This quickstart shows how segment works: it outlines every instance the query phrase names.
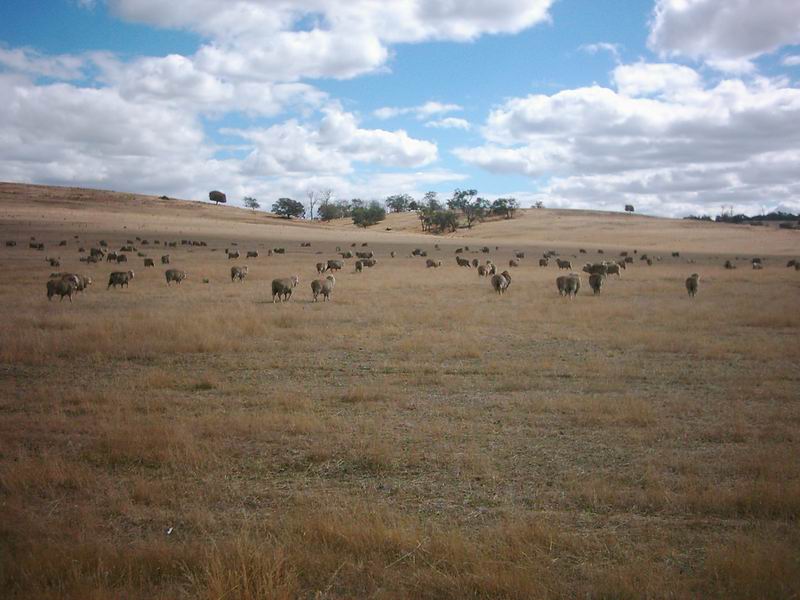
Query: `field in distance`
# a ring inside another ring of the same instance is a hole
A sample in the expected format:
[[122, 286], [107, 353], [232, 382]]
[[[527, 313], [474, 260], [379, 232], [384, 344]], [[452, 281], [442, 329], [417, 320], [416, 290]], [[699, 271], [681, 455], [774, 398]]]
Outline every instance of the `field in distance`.
[[[396, 215], [365, 231], [343, 222], [324, 225], [291, 222], [237, 208], [88, 190], [0, 184], [0, 595], [5, 598], [606, 598], [651, 597], [790, 598], [800, 596], [800, 343], [800, 273], [785, 263], [800, 256], [797, 231], [573, 211], [525, 210], [515, 220], [486, 223], [445, 238], [420, 234], [414, 215]], [[586, 281], [574, 301], [557, 295], [555, 263], [540, 268], [538, 258], [552, 249], [575, 267], [628, 253], [635, 261], [593, 296]], [[329, 302], [311, 302], [315, 263], [338, 258], [337, 248], [375, 252], [376, 265], [356, 274], [353, 259], [346, 259]], [[47, 300], [45, 283], [53, 270], [90, 275], [95, 283], [72, 300]], [[455, 249], [466, 246], [460, 256], [510, 270], [513, 282], [502, 297], [473, 268], [457, 267]], [[132, 241], [126, 264], [79, 262], [102, 239], [112, 251]], [[301, 279], [288, 303], [272, 304], [270, 281], [295, 274]], [[106, 289], [110, 271], [135, 270], [128, 288]], [[698, 296], [689, 299], [683, 281], [694, 271], [701, 275]], [[187, 280], [167, 286], [166, 268], [186, 270]], [[231, 283], [230, 267], [247, 264], [246, 281]], [[416, 247], [444, 266], [427, 269]], [[515, 252], [526, 253], [517, 268], [508, 266]], [[229, 261], [224, 250], [237, 248], [242, 258]], [[181, 245], [181, 239], [203, 241], [207, 246]], [[751, 269], [757, 255], [765, 268]]]

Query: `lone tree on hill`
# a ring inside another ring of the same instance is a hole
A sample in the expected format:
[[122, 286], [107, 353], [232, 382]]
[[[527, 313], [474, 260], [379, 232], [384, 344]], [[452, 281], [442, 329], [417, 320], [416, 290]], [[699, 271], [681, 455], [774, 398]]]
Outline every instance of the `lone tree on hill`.
[[226, 203], [227, 201], [226, 195], [220, 191], [215, 190], [209, 192], [209, 200], [216, 203], [217, 205], [220, 203]]
[[289, 219], [293, 217], [302, 217], [305, 213], [305, 208], [301, 202], [288, 198], [280, 198], [277, 202], [272, 205], [272, 212], [282, 217]]
[[625, 211], [628, 212], [634, 212], [634, 206], [631, 204], [626, 204], [625, 207]]
[[384, 220], [386, 216], [386, 210], [378, 201], [372, 201], [366, 206], [358, 207], [353, 209], [351, 214], [354, 224], [365, 228]]
[[251, 208], [254, 212], [254, 210], [260, 208], [260, 204], [255, 198], [251, 197], [246, 197], [243, 199], [243, 203], [247, 208]]
[[409, 205], [413, 202], [413, 198], [407, 194], [388, 196], [385, 201], [386, 207], [388, 208], [393, 212], [398, 213], [410, 210]]

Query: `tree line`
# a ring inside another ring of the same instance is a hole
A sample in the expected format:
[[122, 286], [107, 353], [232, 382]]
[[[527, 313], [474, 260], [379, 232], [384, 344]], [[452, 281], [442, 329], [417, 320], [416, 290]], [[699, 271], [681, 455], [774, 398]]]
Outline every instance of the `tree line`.
[[[520, 205], [514, 197], [501, 198], [491, 201], [479, 196], [477, 190], [456, 188], [449, 199], [440, 202], [437, 192], [429, 191], [418, 201], [408, 194], [403, 194], [388, 196], [383, 203], [375, 200], [367, 202], [357, 198], [348, 200], [342, 199], [334, 200], [332, 190], [311, 190], [307, 193], [308, 201], [308, 214], [304, 202], [286, 197], [279, 198], [271, 207], [273, 213], [287, 219], [308, 217], [326, 221], [350, 217], [357, 226], [367, 227], [385, 220], [387, 209], [393, 213], [416, 212], [420, 221], [422, 230], [437, 233], [453, 232], [463, 226], [470, 228], [476, 223], [490, 217], [513, 218]], [[245, 197], [243, 201], [245, 206], [254, 210], [261, 207], [255, 198]], [[219, 203], [227, 201], [223, 193], [215, 191], [209, 194], [211, 200]]]

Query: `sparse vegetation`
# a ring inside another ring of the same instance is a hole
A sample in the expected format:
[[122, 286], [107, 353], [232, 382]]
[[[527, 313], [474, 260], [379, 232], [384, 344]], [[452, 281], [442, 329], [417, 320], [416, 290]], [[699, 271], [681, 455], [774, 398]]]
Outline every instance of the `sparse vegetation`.
[[[209, 247], [170, 247], [171, 264], [192, 274], [178, 289], [169, 289], [159, 268], [140, 272], [128, 289], [104, 290], [112, 265], [80, 263], [78, 251], [62, 255], [63, 269], [84, 271], [100, 282], [67, 302], [47, 302], [44, 284], [51, 270], [36, 249], [0, 246], [0, 309], [13, 316], [0, 330], [0, 589], [4, 598], [600, 598], [791, 598], [800, 595], [800, 447], [798, 278], [783, 257], [794, 233], [677, 221], [617, 226], [631, 219], [619, 213], [600, 230], [588, 216], [542, 222], [550, 212], [493, 221], [455, 235], [505, 231], [513, 243], [438, 238], [445, 266], [428, 270], [410, 251], [421, 246], [416, 215], [403, 215], [418, 238], [342, 225], [277, 222], [256, 225], [246, 210], [186, 205], [176, 217], [174, 200], [157, 206], [104, 198], [93, 205], [88, 191], [34, 190], [36, 202], [19, 202], [20, 187], [0, 186], [0, 239], [24, 241], [34, 236], [50, 247], [77, 234], [88, 249], [103, 238], [113, 250], [135, 235], [163, 240], [207, 239]], [[608, 280], [599, 294], [560, 299], [553, 284], [558, 268], [535, 266], [534, 259], [553, 246], [567, 259], [581, 246], [667, 257], [649, 268], [637, 260], [620, 280]], [[336, 276], [335, 301], [312, 303], [310, 285], [318, 259], [299, 240], [334, 258], [336, 247], [368, 242], [379, 263], [367, 274], [352, 274], [352, 260]], [[452, 250], [467, 245], [499, 265], [525, 250], [508, 293], [498, 297], [486, 279], [456, 265]], [[246, 285], [230, 284], [230, 264], [222, 250], [236, 240], [241, 248], [287, 247], [285, 255], [251, 262]], [[270, 282], [295, 272], [303, 278], [289, 303], [272, 305]], [[729, 254], [755, 255], [754, 244], [767, 265], [763, 271], [722, 268]], [[689, 299], [684, 280], [694, 271], [702, 273], [702, 292]]]

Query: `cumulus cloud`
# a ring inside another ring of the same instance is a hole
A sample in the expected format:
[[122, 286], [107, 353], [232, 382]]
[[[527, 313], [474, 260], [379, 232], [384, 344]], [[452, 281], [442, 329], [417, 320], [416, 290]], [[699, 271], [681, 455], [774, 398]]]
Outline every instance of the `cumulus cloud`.
[[663, 56], [681, 56], [708, 61], [713, 66], [725, 71], [744, 72], [752, 70], [751, 60], [763, 54], [772, 52], [785, 45], [800, 43], [800, 2], [782, 0], [657, 0], [652, 17], [648, 45]]
[[591, 198], [599, 202], [646, 199], [663, 212], [674, 213], [680, 205], [700, 208], [706, 202], [715, 203], [722, 199], [733, 204], [789, 202], [799, 204], [800, 185], [790, 172], [800, 146], [800, 89], [788, 86], [786, 81], [757, 78], [747, 82], [730, 78], [707, 86], [697, 72], [683, 65], [639, 63], [619, 66], [611, 73], [615, 89], [597, 86], [565, 90], [552, 95], [537, 94], [509, 100], [491, 112], [483, 131], [487, 141], [483, 146], [456, 149], [456, 154], [464, 161], [498, 173], [522, 174], [535, 178], [549, 178], [544, 189], [557, 196], [574, 199]]
[[463, 110], [460, 105], [449, 103], [442, 103], [434, 101], [429, 101], [422, 105], [410, 107], [382, 107], [374, 111], [373, 115], [381, 119], [388, 119], [403, 115], [412, 115], [421, 120], [435, 115], [448, 113]]
[[579, 49], [589, 54], [595, 55], [605, 51], [610, 54], [617, 63], [620, 59], [620, 45], [615, 43], [603, 42], [597, 42], [599, 43], [585, 44], [579, 47]]
[[785, 66], [800, 66], [800, 55], [788, 55], [783, 58], [782, 63]]
[[460, 118], [448, 117], [446, 118], [434, 121], [429, 121], [425, 123], [425, 127], [430, 127], [444, 129], [450, 128], [451, 129], [471, 130], [471, 125], [467, 120]]
[[84, 57], [72, 55], [62, 55], [52, 56], [44, 55], [30, 48], [15, 48], [11, 49], [0, 47], [0, 66], [7, 71], [42, 77], [67, 80], [82, 79], [84, 75], [83, 71], [86, 61]]
[[437, 157], [436, 145], [428, 141], [412, 138], [404, 130], [390, 131], [378, 129], [364, 129], [359, 127], [355, 116], [334, 105], [323, 110], [324, 115], [318, 125], [312, 126], [293, 120], [264, 129], [226, 130], [227, 133], [236, 135], [252, 143], [254, 147], [241, 166], [245, 174], [263, 175], [352, 173], [352, 162], [372, 163], [396, 167], [420, 167], [435, 161]]

